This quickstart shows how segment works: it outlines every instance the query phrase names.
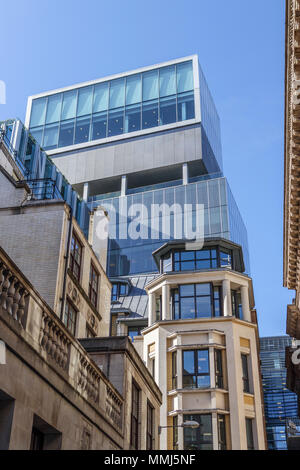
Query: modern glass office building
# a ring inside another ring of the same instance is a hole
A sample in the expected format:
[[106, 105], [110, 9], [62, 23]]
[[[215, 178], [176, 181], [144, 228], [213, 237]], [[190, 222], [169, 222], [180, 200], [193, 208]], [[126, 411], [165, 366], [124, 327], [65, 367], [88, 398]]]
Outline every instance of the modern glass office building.
[[285, 348], [291, 345], [291, 338], [287, 336], [277, 336], [273, 337], [266, 337], [260, 338], [260, 354], [264, 399], [268, 449], [271, 450], [287, 450], [286, 435], [286, 418], [298, 417], [298, 399], [296, 394], [287, 389], [286, 382], [285, 353]]

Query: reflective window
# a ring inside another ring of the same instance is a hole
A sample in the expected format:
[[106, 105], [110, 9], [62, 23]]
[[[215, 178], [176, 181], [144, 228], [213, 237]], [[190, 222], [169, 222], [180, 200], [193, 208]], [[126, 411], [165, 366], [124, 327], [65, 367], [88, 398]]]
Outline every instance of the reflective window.
[[193, 350], [183, 351], [183, 388], [210, 388], [210, 377], [209, 356], [209, 352], [207, 348], [202, 350]]
[[241, 354], [242, 368], [243, 391], [246, 393], [250, 393], [249, 375], [248, 366], [248, 355], [246, 354]]
[[[214, 316], [220, 316], [221, 311], [220, 300], [220, 292], [218, 287], [214, 288], [209, 282], [204, 284], [198, 284], [180, 285], [178, 289], [173, 289], [172, 296], [173, 318], [176, 319], [204, 318], [208, 318]], [[218, 293], [215, 293], [216, 288]]]
[[175, 271], [199, 270], [206, 269], [214, 269], [220, 267], [232, 267], [231, 262], [231, 251], [226, 252], [222, 251], [217, 247], [212, 248], [200, 250], [186, 251], [175, 251], [173, 256], [174, 270]]
[[74, 140], [74, 128], [75, 120], [68, 120], [70, 121], [65, 121], [61, 123], [60, 127], [59, 138], [59, 147], [62, 147], [72, 145]]
[[61, 116], [61, 120], [65, 120], [73, 118], [76, 116], [77, 98], [77, 90], [73, 90], [71, 91], [65, 92], [63, 95], [62, 112]]
[[79, 118], [76, 120], [75, 135], [75, 139], [74, 143], [77, 144], [84, 142], [87, 142], [89, 139], [90, 127], [90, 123], [91, 119], [89, 115], [88, 117]]
[[44, 125], [45, 121], [46, 113], [47, 98], [41, 98], [33, 100], [32, 105], [31, 114], [30, 127], [34, 127], [42, 125]]
[[133, 343], [136, 336], [140, 336], [141, 332], [141, 329], [142, 331], [143, 327], [138, 327], [134, 326], [132, 327], [128, 327], [128, 335], [130, 338]]
[[91, 87], [80, 88], [78, 91], [78, 99], [77, 116], [82, 116], [90, 114], [92, 111], [93, 88], [93, 87], [89, 86]]
[[247, 445], [247, 449], [250, 450], [254, 450], [254, 446], [253, 429], [253, 419], [249, 418], [246, 418], [246, 427]]
[[189, 415], [184, 415], [184, 421], [196, 421], [199, 423], [199, 427], [194, 429], [186, 427], [184, 429], [184, 450], [213, 450], [213, 442], [212, 423], [212, 419], [211, 414], [191, 414]]
[[[179, 121], [184, 121], [195, 117], [193, 83], [193, 69], [192, 60], [184, 63], [168, 66], [93, 85], [86, 86], [41, 98], [33, 99], [30, 123], [30, 130], [36, 137], [39, 143], [44, 145], [44, 125], [58, 123], [60, 129], [59, 138], [51, 138], [51, 130], [54, 134], [54, 128], [48, 128], [45, 140], [48, 150], [55, 148], [104, 138], [169, 124]], [[71, 119], [77, 121], [73, 130], [68, 126]], [[91, 129], [88, 133], [87, 124], [89, 118], [91, 123]]]
[[46, 124], [57, 122], [60, 120], [61, 112], [62, 98], [62, 94], [56, 94], [48, 97], [48, 102], [46, 120]]
[[243, 314], [242, 305], [241, 296], [240, 292], [236, 290], [232, 290], [231, 292], [232, 302], [232, 315], [235, 316], [240, 319], [243, 319]]
[[49, 150], [57, 147], [58, 141], [58, 130], [59, 132], [58, 124], [50, 124], [45, 126], [43, 142], [43, 147], [45, 150]]

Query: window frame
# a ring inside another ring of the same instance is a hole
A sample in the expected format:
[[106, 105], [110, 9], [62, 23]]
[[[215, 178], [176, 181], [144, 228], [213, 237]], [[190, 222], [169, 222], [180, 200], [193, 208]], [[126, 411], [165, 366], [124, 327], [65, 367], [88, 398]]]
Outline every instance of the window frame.
[[[217, 414], [218, 434], [218, 450], [227, 450], [226, 428], [226, 416], [222, 414]], [[223, 420], [224, 428], [225, 429], [221, 429], [221, 420]], [[224, 440], [222, 439], [222, 435], [224, 432]]]
[[[74, 305], [71, 300], [67, 297], [66, 299], [64, 312], [63, 321], [63, 322], [65, 326], [71, 334], [75, 337], [76, 335], [77, 322], [78, 312], [77, 308]], [[74, 312], [75, 319], [74, 323], [72, 322], [73, 327], [71, 329], [70, 326], [70, 310], [71, 308]], [[65, 321], [65, 317], [67, 314], [67, 324]], [[69, 307], [68, 310], [68, 312], [66, 312], [67, 307]]]
[[[232, 289], [231, 292], [232, 312], [233, 316], [234, 316], [239, 319], [243, 319], [243, 309], [241, 297], [241, 293], [237, 290], [236, 289]], [[240, 296], [240, 302], [238, 302], [238, 296]]]
[[[160, 272], [162, 273], [171, 271], [172, 272], [201, 271], [204, 270], [213, 269], [217, 269], [229, 267], [234, 270], [234, 259], [232, 250], [228, 248], [224, 248], [217, 245], [213, 246], [206, 247], [201, 250], [191, 250], [177, 249], [179, 250], [172, 249], [160, 259]], [[230, 264], [227, 266], [221, 266], [222, 254], [227, 254], [230, 258]], [[185, 253], [193, 254], [190, 259], [182, 259]], [[208, 261], [209, 267], [201, 267], [201, 261]], [[193, 263], [190, 269], [182, 269], [183, 266], [188, 263]], [[209, 252], [208, 258], [202, 258], [199, 253], [203, 253], [205, 252]], [[213, 252], [217, 253], [213, 256]], [[180, 269], [175, 269], [178, 267]]]
[[[83, 246], [75, 232], [73, 231], [72, 235], [70, 253], [70, 261], [69, 266], [72, 273], [75, 278], [79, 283], [81, 278], [81, 273], [83, 254]], [[76, 259], [76, 252], [78, 252], [79, 250], [79, 263]], [[75, 265], [78, 270], [77, 274], [76, 275], [75, 269]], [[76, 245], [78, 245], [78, 247], [76, 250]], [[77, 249], [80, 248], [80, 250]]]
[[[129, 287], [127, 283], [120, 281], [115, 281], [113, 282], [112, 283], [111, 298], [111, 302], [118, 302], [119, 298], [127, 296], [129, 291]], [[121, 287], [125, 287], [125, 293], [121, 293]], [[116, 292], [113, 291], [115, 290]]]
[[[253, 425], [254, 419], [252, 418], [246, 417], [245, 420], [246, 429], [247, 445], [247, 450], [255, 450], [254, 437], [253, 429]], [[250, 430], [250, 435], [249, 433]], [[249, 427], [248, 425], [249, 423]]]
[[153, 450], [155, 446], [154, 444], [155, 438], [155, 430], [154, 432], [155, 426], [154, 428], [155, 417], [154, 412], [155, 414], [155, 410], [153, 406], [149, 400], [147, 400], [147, 420], [146, 441], [146, 450]]
[[[209, 348], [200, 348], [196, 349], [187, 349], [182, 351], [182, 388], [185, 389], [206, 389], [211, 387], [211, 374], [210, 359]], [[185, 373], [184, 364], [184, 355], [188, 352], [193, 352], [194, 354], [194, 373]], [[200, 351], [205, 351], [207, 352], [207, 356], [208, 372], [204, 372], [200, 373], [198, 371], [199, 362], [198, 353]], [[202, 386], [198, 386], [198, 377], [209, 377], [209, 384], [210, 385], [201, 387]], [[184, 378], [186, 377], [195, 377], [195, 385], [193, 386], [189, 386], [185, 385], [185, 381]]]
[[[214, 352], [215, 368], [215, 380], [216, 388], [220, 389], [224, 389], [224, 382], [223, 353], [222, 349], [215, 348]], [[219, 363], [221, 365], [221, 369], [219, 372]]]
[[243, 392], [244, 393], [251, 393], [250, 390], [250, 385], [249, 366], [249, 354], [241, 353], [242, 372]]
[[[134, 450], [139, 450], [139, 441], [140, 425], [139, 421], [140, 417], [140, 389], [134, 380], [132, 380], [131, 389], [131, 423], [130, 438], [130, 442], [131, 448], [136, 449]], [[135, 399], [136, 396], [136, 401]]]
[[[92, 261], [90, 266], [89, 287], [89, 298], [93, 306], [97, 309], [98, 305], [99, 287], [99, 285], [100, 275], [98, 271], [95, 267]], [[96, 280], [96, 289], [94, 286], [94, 276]]]
[[178, 389], [177, 388], [178, 384], [178, 380], [177, 361], [177, 351], [173, 351], [171, 356], [172, 364], [172, 390]]
[[[176, 288], [171, 290], [172, 310], [172, 320], [179, 320], [209, 318], [218, 318], [223, 316], [223, 301], [222, 290], [221, 286], [216, 286], [211, 282], [207, 282], [203, 283], [179, 284]], [[208, 297], [208, 295], [197, 294], [197, 285], [210, 285], [210, 299], [211, 315], [206, 317], [197, 316], [197, 298]], [[194, 298], [194, 307], [195, 313], [193, 317], [182, 318], [182, 312], [181, 299], [184, 298]], [[188, 296], [182, 296], [179, 289], [183, 286], [194, 286], [194, 295]], [[216, 304], [217, 300], [219, 302], [220, 314], [216, 316]], [[217, 288], [219, 292], [219, 299], [215, 299], [215, 289]], [[176, 318], [176, 305], [178, 309], [178, 318]], [[178, 300], [174, 297], [178, 294]]]

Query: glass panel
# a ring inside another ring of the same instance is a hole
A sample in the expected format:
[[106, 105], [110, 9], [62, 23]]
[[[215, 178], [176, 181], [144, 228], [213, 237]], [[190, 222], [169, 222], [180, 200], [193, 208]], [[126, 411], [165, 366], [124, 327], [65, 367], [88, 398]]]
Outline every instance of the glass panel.
[[146, 72], [142, 74], [143, 80], [143, 101], [153, 100], [154, 99], [158, 98], [158, 70], [151, 70], [153, 71]]
[[75, 120], [72, 120], [68, 121], [62, 122], [60, 126], [59, 141], [58, 145], [61, 147], [68, 146], [73, 144], [74, 134], [74, 128]]
[[196, 284], [196, 295], [210, 295], [210, 284], [208, 283], [206, 284]]
[[206, 376], [198, 376], [197, 379], [197, 387], [200, 388], [209, 388], [210, 386], [210, 376], [208, 375], [204, 375]]
[[102, 83], [95, 85], [94, 89], [94, 93], [93, 110], [94, 113], [106, 110], [108, 109], [108, 82], [104, 82], [106, 83]]
[[199, 269], [210, 269], [210, 261], [209, 259], [207, 260], [198, 260], [196, 264], [196, 268]]
[[71, 90], [73, 91], [65, 92], [63, 95], [63, 100], [62, 111], [61, 120], [64, 120], [69, 119], [75, 117], [76, 113], [77, 97], [77, 90]]
[[188, 91], [193, 90], [194, 86], [193, 81], [193, 66], [192, 61], [188, 61], [177, 65], [176, 67], [177, 71], [177, 93], [180, 93]]
[[128, 76], [126, 79], [126, 105], [138, 103], [142, 101], [141, 90], [141, 76], [142, 75], [138, 74], [136, 75]]
[[165, 125], [171, 123], [176, 122], [176, 97], [174, 96], [175, 97], [166, 98], [162, 98], [160, 101], [160, 125]]
[[209, 259], [210, 257], [210, 250], [203, 250], [195, 252], [197, 253], [196, 255], [197, 259]]
[[183, 296], [194, 296], [194, 284], [189, 284], [191, 285], [181, 285], [180, 288], [180, 295]]
[[54, 124], [50, 125], [45, 126], [43, 143], [43, 147], [45, 150], [49, 150], [57, 147], [58, 141], [58, 131], [59, 127], [58, 124]]
[[211, 317], [211, 302], [210, 297], [198, 297], [196, 298], [197, 312], [197, 318], [204, 318]]
[[91, 87], [80, 88], [78, 91], [78, 99], [77, 116], [82, 116], [90, 114], [92, 111], [93, 88], [93, 87], [89, 86]]
[[105, 110], [105, 112], [94, 114], [92, 118], [92, 140], [96, 140], [98, 139], [105, 138], [107, 133], [107, 113]]
[[178, 118], [177, 116], [178, 121], [182, 121], [195, 118], [194, 92], [190, 93], [186, 93], [178, 96], [177, 101], [178, 99]]
[[109, 108], [117, 108], [121, 107], [125, 105], [125, 80], [126, 79], [122, 78], [120, 79], [114, 80], [110, 82], [110, 89]]
[[176, 80], [175, 65], [173, 66], [165, 67], [160, 69], [159, 71], [160, 81], [160, 95], [161, 97], [165, 96], [174, 95], [176, 94]]
[[76, 121], [75, 138], [75, 144], [86, 142], [89, 140], [90, 127], [90, 123], [91, 119], [90, 116], [82, 118], [78, 118]]
[[31, 134], [37, 142], [41, 145], [43, 136], [43, 127], [39, 127], [31, 129], [30, 128], [30, 132]]
[[40, 98], [32, 101], [31, 116], [30, 123], [30, 127], [34, 127], [42, 125], [44, 125], [45, 121], [46, 111], [47, 98]]
[[195, 251], [184, 251], [186, 252], [181, 252], [181, 261], [192, 260], [194, 260], [195, 256]]
[[181, 264], [181, 271], [194, 270], [195, 268], [195, 262], [193, 261], [182, 261]]
[[125, 114], [125, 133], [137, 131], [141, 129], [141, 106], [140, 104], [138, 105], [134, 105], [126, 107]]
[[144, 104], [143, 103], [142, 112], [142, 125], [143, 129], [154, 127], [159, 125], [158, 114], [158, 101], [154, 101]]
[[198, 369], [197, 373], [200, 374], [205, 373], [209, 373], [209, 355], [208, 350], [199, 350], [197, 351], [198, 361]]
[[231, 267], [231, 257], [230, 253], [225, 253], [227, 252], [220, 251], [220, 267]]
[[194, 357], [194, 351], [192, 350], [188, 351], [183, 351], [183, 373], [186, 374], [192, 374], [192, 376], [195, 372]]
[[60, 119], [61, 110], [62, 98], [62, 94], [57, 94], [48, 97], [48, 102], [46, 120], [46, 124], [51, 123], [58, 122]]
[[212, 450], [213, 446], [212, 423], [211, 414], [203, 415], [197, 414], [192, 415], [184, 415], [184, 421], [196, 420], [199, 424], [198, 429], [184, 428], [184, 450]]
[[110, 137], [116, 135], [122, 134], [124, 129], [123, 128], [123, 124], [124, 108], [122, 108], [117, 110], [109, 111], [108, 122], [108, 137]]
[[194, 297], [188, 298], [190, 297], [186, 298], [182, 298], [180, 302], [181, 308], [181, 318], [184, 319], [195, 318], [195, 301]]

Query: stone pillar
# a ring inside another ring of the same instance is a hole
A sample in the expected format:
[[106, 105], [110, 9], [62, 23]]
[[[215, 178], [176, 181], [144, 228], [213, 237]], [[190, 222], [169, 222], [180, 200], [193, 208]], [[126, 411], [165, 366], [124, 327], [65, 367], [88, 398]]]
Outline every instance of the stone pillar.
[[165, 284], [162, 287], [162, 320], [169, 320], [171, 319], [170, 314], [170, 289], [169, 285]]
[[148, 326], [151, 326], [155, 321], [155, 295], [154, 293], [150, 293], [149, 295], [148, 293]]
[[124, 174], [121, 178], [121, 196], [125, 196], [127, 192], [127, 176], [125, 175]]
[[85, 184], [84, 182], [83, 191], [83, 199], [86, 203], [88, 201], [89, 189], [89, 184], [87, 181]]
[[243, 319], [246, 321], [251, 322], [251, 315], [250, 310], [249, 299], [248, 286], [242, 286], [241, 289], [241, 299], [242, 303]]
[[223, 302], [223, 308], [224, 316], [232, 316], [232, 310], [231, 293], [231, 289], [230, 282], [228, 279], [224, 279], [222, 282]]
[[188, 165], [187, 163], [183, 163], [182, 168], [182, 173], [183, 185], [187, 185], [189, 181]]
[[219, 445], [218, 444], [218, 426], [217, 413], [212, 413], [212, 425], [213, 443], [213, 450], [218, 450]]

